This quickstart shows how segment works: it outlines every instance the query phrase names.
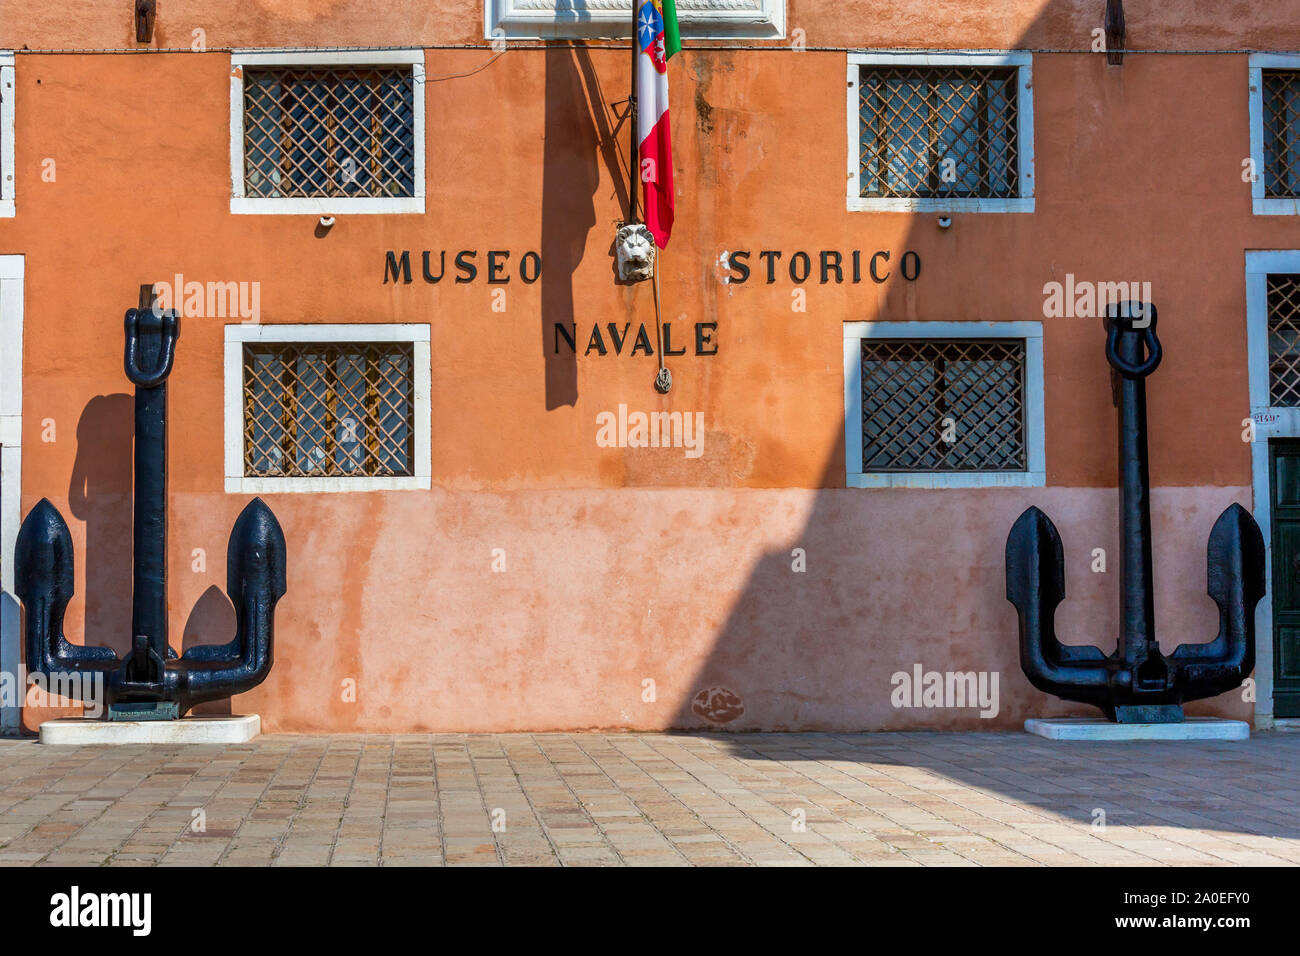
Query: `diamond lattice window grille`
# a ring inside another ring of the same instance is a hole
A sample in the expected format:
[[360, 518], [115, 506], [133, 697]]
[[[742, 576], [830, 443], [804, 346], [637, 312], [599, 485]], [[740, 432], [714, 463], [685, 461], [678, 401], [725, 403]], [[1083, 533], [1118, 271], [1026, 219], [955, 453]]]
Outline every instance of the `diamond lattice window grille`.
[[1300, 71], [1280, 70], [1264, 70], [1262, 74], [1263, 134], [1263, 171], [1265, 196], [1271, 198], [1300, 198], [1300, 138], [1297, 134], [1300, 126]]
[[415, 136], [413, 71], [408, 67], [362, 67], [246, 68], [244, 76], [244, 169], [246, 197], [408, 197], [415, 196]]
[[1025, 343], [1023, 339], [983, 339], [967, 340], [862, 340], [863, 472], [998, 472], [1027, 470], [1025, 407]]
[[1300, 275], [1286, 274], [1270, 274], [1267, 278], [1267, 297], [1270, 406], [1300, 406]]
[[350, 343], [245, 344], [243, 353], [244, 441], [244, 474], [248, 477], [314, 477], [411, 476], [414, 451], [413, 345], [408, 342]]
[[1020, 194], [1017, 81], [1017, 68], [880, 67], [862, 66], [859, 87], [861, 196], [865, 198], [1017, 198]]

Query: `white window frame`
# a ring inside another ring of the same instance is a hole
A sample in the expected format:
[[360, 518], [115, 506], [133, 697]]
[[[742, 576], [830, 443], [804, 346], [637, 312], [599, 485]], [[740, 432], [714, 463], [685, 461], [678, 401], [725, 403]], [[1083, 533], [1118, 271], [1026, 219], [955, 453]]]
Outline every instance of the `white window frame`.
[[[407, 50], [262, 52], [254, 51], [236, 51], [231, 54], [230, 103], [231, 212], [235, 214], [281, 214], [330, 216], [338, 214], [423, 214], [425, 210], [425, 73], [423, 48]], [[248, 197], [245, 192], [244, 169], [244, 68], [249, 67], [346, 66], [409, 65], [413, 78], [414, 197]]]
[[[631, 35], [632, 0], [484, 0], [484, 39], [492, 40], [586, 39], [628, 39]], [[781, 39], [785, 37], [786, 0], [678, 0], [678, 14], [683, 36], [702, 39]]]
[[1273, 593], [1273, 549], [1271, 523], [1271, 480], [1268, 442], [1272, 438], [1300, 438], [1300, 407], [1272, 407], [1269, 374], [1267, 279], [1269, 274], [1300, 274], [1300, 250], [1246, 251], [1245, 262], [1249, 401], [1254, 431], [1251, 447], [1251, 477], [1254, 517], [1261, 531], [1265, 547], [1266, 591], [1256, 610], [1256, 692], [1255, 715], [1257, 728], [1268, 729], [1274, 726], [1300, 727], [1300, 719], [1275, 720], [1273, 716], [1273, 686], [1274, 674], [1272, 597]]
[[1300, 215], [1300, 198], [1265, 197], [1263, 114], [1263, 95], [1262, 72], [1271, 69], [1283, 69], [1300, 70], [1300, 54], [1257, 54], [1249, 56], [1249, 107], [1250, 155], [1255, 173], [1254, 180], [1251, 184], [1252, 210], [1255, 215]]
[[[241, 324], [225, 326], [224, 359], [224, 410], [225, 490], [229, 493], [250, 494], [414, 490], [431, 489], [431, 371], [430, 326], [426, 324], [348, 324]], [[256, 477], [244, 475], [243, 349], [246, 343], [371, 342], [381, 341], [409, 342], [413, 344], [412, 367], [413, 383], [414, 455], [412, 476], [330, 476]]]
[[[888, 212], [943, 212], [1034, 213], [1034, 125], [1032, 79], [1032, 53], [1002, 51], [998, 52], [893, 53], [883, 52], [849, 52], [847, 68], [847, 125], [848, 155], [847, 178], [847, 211]], [[1019, 168], [1019, 196], [1014, 198], [872, 197], [861, 196], [860, 119], [859, 106], [860, 69], [864, 66], [920, 67], [958, 66], [975, 67], [1015, 66], [1018, 70], [1017, 136]]]
[[[846, 485], [852, 488], [906, 487], [923, 489], [999, 487], [1041, 487], [1046, 485], [1044, 383], [1042, 336], [1042, 322], [1032, 321], [985, 322], [969, 321], [946, 322], [930, 321], [869, 321], [844, 323], [844, 370]], [[1027, 469], [1023, 471], [977, 472], [863, 472], [863, 423], [861, 371], [861, 341], [872, 338], [889, 339], [929, 339], [1012, 338], [1025, 340], [1025, 416]]]
[[13, 52], [0, 52], [0, 170], [4, 171], [0, 179], [0, 218], [10, 218], [16, 215], [15, 185], [15, 61]]
[[[22, 410], [23, 388], [22, 368], [24, 305], [24, 257], [20, 255], [0, 255], [0, 464], [4, 477], [0, 487], [0, 549], [5, 554], [0, 569], [0, 671], [10, 675], [18, 675], [21, 659], [21, 609], [15, 594], [13, 555], [21, 519]], [[0, 730], [11, 734], [20, 727], [21, 693], [14, 706], [4, 706], [0, 711]]]

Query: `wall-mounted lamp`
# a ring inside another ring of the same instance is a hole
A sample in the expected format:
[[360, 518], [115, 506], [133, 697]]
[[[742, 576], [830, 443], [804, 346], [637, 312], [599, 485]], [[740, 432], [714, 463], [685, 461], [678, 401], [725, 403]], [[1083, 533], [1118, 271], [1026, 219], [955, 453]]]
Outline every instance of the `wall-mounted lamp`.
[[952, 224], [952, 220], [950, 216], [940, 216], [938, 219], [938, 227], [945, 230], [950, 228]]
[[156, 0], [135, 0], [134, 5], [135, 9], [136, 43], [152, 43], [156, 11]]
[[1122, 65], [1125, 46], [1125, 19], [1122, 0], [1107, 0], [1105, 15], [1105, 36], [1107, 56], [1108, 65]]

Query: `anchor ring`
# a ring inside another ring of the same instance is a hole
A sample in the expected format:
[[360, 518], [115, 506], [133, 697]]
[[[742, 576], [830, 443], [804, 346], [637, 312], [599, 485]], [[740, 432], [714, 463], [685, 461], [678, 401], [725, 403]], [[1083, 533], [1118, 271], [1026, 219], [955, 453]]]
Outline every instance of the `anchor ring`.
[[[128, 309], [124, 316], [125, 338], [125, 348], [124, 363], [126, 375], [131, 382], [140, 387], [149, 388], [159, 386], [170, 374], [174, 359], [175, 345], [179, 335], [179, 323], [175, 311], [156, 312], [150, 309]], [[156, 368], [142, 369], [140, 365], [139, 340], [142, 322], [146, 323], [146, 331], [156, 331], [161, 335], [162, 341]]]
[[[1113, 318], [1108, 322], [1106, 352], [1107, 362], [1125, 378], [1144, 378], [1154, 372], [1162, 360], [1163, 351], [1155, 332], [1155, 322], [1153, 314], [1147, 326], [1140, 329], [1122, 329], [1121, 324], [1131, 320]], [[1142, 362], [1136, 364], [1123, 359], [1118, 352], [1118, 341], [1122, 331], [1140, 331], [1147, 356]]]

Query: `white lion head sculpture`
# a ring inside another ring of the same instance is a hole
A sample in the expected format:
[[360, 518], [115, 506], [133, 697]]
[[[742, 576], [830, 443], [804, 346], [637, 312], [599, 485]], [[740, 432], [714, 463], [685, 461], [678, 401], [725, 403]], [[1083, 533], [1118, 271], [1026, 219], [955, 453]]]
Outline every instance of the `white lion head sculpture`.
[[618, 231], [616, 241], [616, 248], [618, 272], [620, 280], [626, 282], [638, 282], [652, 277], [656, 251], [653, 237], [646, 225], [635, 223], [623, 225]]

